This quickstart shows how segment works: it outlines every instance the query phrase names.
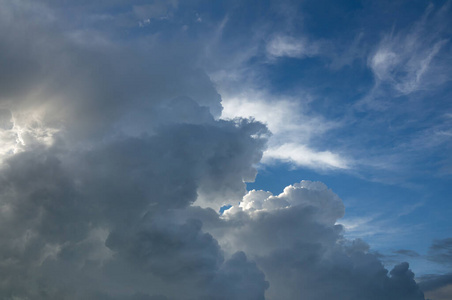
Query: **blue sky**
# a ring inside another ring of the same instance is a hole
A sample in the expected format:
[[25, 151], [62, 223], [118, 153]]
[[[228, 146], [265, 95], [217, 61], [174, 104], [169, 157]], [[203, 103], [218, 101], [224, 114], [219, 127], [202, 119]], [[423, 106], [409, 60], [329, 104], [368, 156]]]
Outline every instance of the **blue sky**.
[[448, 300], [452, 292], [452, 1], [312, 1], [112, 0], [108, 1], [0, 0], [0, 266], [1, 299], [193, 299], [426, 300]]
[[[251, 115], [274, 126], [275, 149], [287, 144], [293, 145], [285, 154], [271, 152], [272, 156], [280, 156], [262, 165], [255, 183], [248, 184], [248, 188], [269, 190], [278, 195], [287, 184], [303, 179], [323, 181], [344, 200], [347, 214], [340, 221], [350, 227], [347, 236], [364, 238], [374, 249], [388, 255], [400, 249], [410, 249], [425, 255], [433, 239], [447, 238], [452, 230], [450, 197], [451, 193], [451, 108], [450, 3], [442, 2], [427, 3], [423, 1], [405, 2], [380, 2], [338, 1], [333, 3], [292, 3], [292, 13], [281, 28], [271, 27], [267, 43], [239, 67], [247, 81], [237, 95], [246, 95], [247, 99], [237, 100], [236, 92], [227, 90], [232, 94], [231, 116], [238, 110], [237, 106], [240, 102], [245, 109], [237, 114], [244, 116]], [[267, 112], [260, 112], [259, 106], [272, 110], [277, 110], [281, 102], [291, 107], [269, 117]], [[428, 273], [430, 268], [441, 269], [438, 265], [422, 262], [417, 272]], [[293, 157], [296, 147], [303, 147], [310, 159]], [[222, 95], [227, 111], [229, 98]], [[266, 22], [272, 25], [275, 20], [271, 19]]]

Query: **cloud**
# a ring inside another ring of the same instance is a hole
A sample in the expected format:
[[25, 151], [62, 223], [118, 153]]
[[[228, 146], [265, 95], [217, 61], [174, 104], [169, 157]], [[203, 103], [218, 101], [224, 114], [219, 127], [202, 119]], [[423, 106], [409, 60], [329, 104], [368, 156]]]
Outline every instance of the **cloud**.
[[134, 14], [139, 18], [145, 20], [152, 18], [168, 18], [171, 13], [172, 9], [178, 6], [178, 1], [176, 0], [171, 1], [155, 1], [154, 3], [145, 5], [134, 5], [133, 10]]
[[341, 200], [321, 182], [303, 181], [288, 187], [280, 195], [274, 196], [270, 193], [261, 191], [250, 191], [239, 205], [226, 210], [221, 218], [238, 227], [231, 232], [221, 232], [225, 229], [218, 229], [218, 239], [224, 250], [240, 248], [256, 261], [265, 274], [270, 284], [267, 294], [268, 299], [331, 299], [425, 299], [414, 280], [414, 275], [408, 268], [407, 262], [398, 265], [388, 273], [375, 254], [370, 253], [368, 245], [359, 239], [351, 241], [343, 238], [342, 233], [343, 227], [335, 222], [344, 215], [344, 207]]
[[278, 35], [273, 38], [267, 43], [266, 50], [270, 57], [281, 57], [302, 58], [307, 57], [314, 56], [319, 53], [319, 46], [316, 44], [303, 39], [297, 39], [293, 37], [288, 36], [284, 36]]
[[[395, 20], [391, 27], [381, 34], [377, 41], [373, 39], [374, 31], [363, 32], [362, 51], [367, 57], [367, 67], [373, 78], [373, 82], [363, 88], [367, 91], [353, 105], [353, 116], [350, 116], [349, 131], [343, 135], [347, 141], [345, 145], [362, 145], [357, 147], [345, 146], [355, 162], [354, 167], [373, 180], [392, 184], [396, 183], [408, 186], [408, 182], [415, 177], [424, 176], [428, 173], [442, 176], [450, 173], [450, 159], [444, 154], [451, 141], [449, 134], [450, 123], [446, 114], [451, 65], [449, 55], [450, 41], [449, 26], [450, 4], [426, 4], [424, 11], [417, 11], [418, 17], [408, 22]], [[363, 130], [354, 131], [353, 127], [359, 124]]]
[[412, 257], [416, 257], [421, 256], [418, 253], [412, 250], [403, 249], [399, 249], [401, 250], [394, 251], [394, 253], [406, 256]]
[[[221, 98], [211, 80], [196, 62], [200, 61], [196, 50], [183, 48], [178, 30], [142, 36], [129, 30], [136, 27], [137, 18], [162, 16], [166, 8], [138, 7], [119, 1], [96, 4], [71, 3], [69, 7], [38, 4], [31, 1], [3, 1], [0, 22], [0, 61], [4, 67], [0, 73], [0, 136], [9, 147], [18, 146], [20, 151], [5, 150], [0, 165], [0, 299], [295, 299], [424, 299], [406, 262], [388, 272], [364, 241], [345, 239], [338, 221], [345, 213], [341, 199], [323, 183], [304, 181], [288, 186], [279, 196], [263, 191], [246, 191], [245, 182], [254, 180], [269, 134], [267, 127], [258, 120], [239, 118], [231, 120], [220, 119]], [[84, 29], [75, 21], [66, 19], [72, 10], [84, 11], [99, 22], [98, 9], [110, 11], [111, 30], [102, 26]], [[314, 157], [303, 164], [324, 164], [335, 167], [347, 166], [330, 152], [311, 153]], [[294, 103], [282, 103], [283, 113], [267, 118], [269, 129], [286, 133], [289, 129], [282, 121]], [[233, 205], [221, 215], [217, 211], [224, 203]], [[178, 5], [172, 5], [173, 15], [177, 16]], [[319, 125], [315, 132], [321, 133], [326, 128]], [[325, 124], [311, 117], [312, 124]], [[92, 36], [101, 36], [100, 40], [90, 41]], [[306, 139], [313, 133], [307, 128]]]
[[446, 265], [452, 264], [452, 238], [445, 238], [447, 239], [436, 240], [433, 242], [429, 249], [429, 259], [442, 264], [448, 264]]
[[421, 289], [425, 292], [426, 297], [429, 299], [442, 300], [446, 300], [451, 298], [452, 294], [452, 274], [448, 274], [438, 275], [439, 274], [433, 275], [426, 275], [421, 277], [419, 285]]
[[[330, 121], [325, 120], [321, 117], [305, 112], [306, 108], [301, 104], [299, 99], [293, 99], [289, 97], [281, 97], [277, 99], [272, 99], [272, 95], [263, 91], [248, 91], [233, 97], [225, 97], [222, 102], [224, 109], [222, 114], [222, 118], [227, 119], [238, 117], [249, 118], [251, 117], [267, 125], [272, 134], [269, 138], [268, 147], [264, 154], [262, 162], [268, 164], [281, 161], [289, 163], [297, 167], [306, 167], [314, 169], [347, 169], [351, 167], [352, 163], [340, 154], [329, 151], [321, 151], [310, 148], [311, 140], [320, 136], [331, 130], [340, 126], [340, 124]], [[310, 101], [309, 96], [306, 95], [306, 102]]]
[[348, 169], [349, 165], [345, 159], [336, 154], [329, 151], [325, 151], [317, 152], [310, 149], [303, 145], [294, 144], [288, 143], [289, 144], [284, 144], [278, 147], [271, 148], [265, 151], [263, 163], [270, 163], [275, 160], [285, 161], [300, 166], [313, 168], [338, 169]]
[[[225, 260], [216, 240], [203, 230], [200, 220], [168, 220], [164, 217], [170, 210], [188, 208], [197, 198], [198, 192], [207, 195], [212, 206], [221, 206], [223, 199], [240, 199], [245, 193], [244, 180], [252, 180], [257, 172], [253, 166], [262, 156], [266, 128], [262, 124], [246, 120], [215, 121], [213, 116], [221, 111], [220, 97], [205, 73], [174, 58], [161, 43], [149, 43], [144, 48], [124, 48], [118, 40], [111, 38], [104, 44], [85, 44], [68, 32], [53, 29], [61, 20], [30, 18], [27, 29], [9, 24], [22, 15], [35, 17], [32, 5], [25, 2], [5, 3], [4, 15], [12, 14], [14, 18], [2, 18], [3, 28], [0, 32], [1, 60], [11, 64], [11, 68], [3, 68], [1, 75], [11, 82], [2, 86], [2, 138], [11, 145], [19, 138], [25, 146], [17, 152], [6, 150], [1, 167], [0, 183], [2, 187], [1, 218], [2, 298], [65, 299], [122, 299], [126, 298], [211, 299], [221, 290], [225, 299], [261, 299], [268, 285], [262, 272], [242, 252]], [[42, 11], [53, 13], [50, 8], [42, 5]], [[240, 280], [248, 273], [247, 280]]]
[[[212, 122], [200, 125], [183, 123], [168, 124], [147, 137], [126, 137], [91, 145], [91, 149], [71, 151], [62, 144], [37, 148], [17, 154], [5, 160], [1, 174], [2, 204], [1, 256], [5, 258], [2, 279], [12, 283], [2, 289], [2, 297], [30, 297], [38, 299], [81, 298], [95, 299], [99, 293], [121, 298], [137, 293], [165, 295], [171, 299], [209, 299], [219, 290], [224, 289], [225, 300], [230, 296], [239, 299], [261, 299], [267, 286], [263, 273], [242, 253], [225, 260], [217, 241], [208, 233], [203, 232], [201, 220], [180, 220], [167, 217], [170, 211], [176, 209], [184, 210], [196, 200], [198, 191], [216, 192], [230, 199], [245, 192], [243, 180], [254, 176], [253, 161], [262, 155], [262, 141], [253, 136], [264, 127], [257, 123]], [[250, 285], [240, 280], [242, 272], [249, 275]], [[252, 288], [245, 291], [245, 286], [256, 286]]]
[[[444, 267], [445, 267], [446, 273], [429, 274], [421, 275], [418, 279], [420, 289], [425, 293], [426, 299], [442, 300], [449, 299], [452, 295], [452, 275], [447, 269], [452, 261], [451, 249], [452, 249], [452, 238], [445, 238], [447, 239], [434, 240], [430, 247], [427, 255], [421, 256], [428, 260], [433, 261]], [[411, 255], [410, 251], [408, 249], [408, 255]], [[415, 253], [416, 257], [420, 254]], [[401, 254], [405, 255], [405, 251]]]
[[426, 275], [421, 277], [420, 280], [420, 286], [422, 290], [426, 292], [429, 291], [435, 290], [448, 285], [452, 283], [452, 274], [446, 274], [442, 275]]
[[386, 86], [390, 88], [389, 93], [397, 96], [406, 95], [423, 90], [430, 90], [452, 79], [448, 76], [450, 68], [450, 63], [437, 55], [444, 50], [450, 41], [442, 34], [445, 29], [444, 24], [448, 22], [446, 16], [450, 6], [446, 3], [443, 7], [435, 10], [434, 5], [430, 4], [427, 8], [422, 18], [412, 26], [406, 29], [402, 29], [398, 31], [394, 28], [392, 32], [385, 35], [368, 59], [368, 64], [374, 75], [376, 83], [374, 88], [368, 96], [368, 102], [375, 98], [384, 98]]

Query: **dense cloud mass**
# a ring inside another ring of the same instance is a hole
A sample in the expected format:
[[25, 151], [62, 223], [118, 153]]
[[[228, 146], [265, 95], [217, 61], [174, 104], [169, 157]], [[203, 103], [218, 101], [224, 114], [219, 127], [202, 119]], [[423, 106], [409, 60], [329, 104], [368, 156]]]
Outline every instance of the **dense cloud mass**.
[[[196, 64], [196, 49], [181, 50], [172, 38], [129, 36], [119, 43], [109, 30], [104, 35], [100, 29], [77, 28], [60, 20], [61, 7], [50, 8], [45, 1], [1, 1], [0, 14], [0, 136], [3, 142], [0, 178], [0, 299], [260, 299], [374, 299], [415, 300], [424, 298], [407, 263], [397, 265], [389, 273], [364, 241], [344, 239], [342, 226], [336, 222], [345, 213], [341, 199], [321, 182], [304, 181], [288, 186], [279, 196], [263, 191], [246, 191], [245, 182], [253, 180], [269, 134], [265, 125], [249, 119], [217, 120], [221, 107], [221, 99], [210, 79]], [[101, 0], [98, 8], [80, 1], [68, 9], [67, 14], [86, 9], [93, 19], [103, 17], [96, 9], [114, 9]], [[176, 2], [155, 1], [149, 6], [133, 6], [130, 13], [140, 14], [147, 9], [167, 14]], [[221, 215], [216, 211], [225, 204], [234, 204]], [[127, 29], [130, 16], [126, 14], [119, 16]]]

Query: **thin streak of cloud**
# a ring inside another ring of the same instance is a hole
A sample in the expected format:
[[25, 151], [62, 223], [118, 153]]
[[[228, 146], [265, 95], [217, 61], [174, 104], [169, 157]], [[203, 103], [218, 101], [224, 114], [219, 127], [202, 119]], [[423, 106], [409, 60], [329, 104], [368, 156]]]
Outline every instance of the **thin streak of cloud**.
[[304, 39], [298, 39], [293, 37], [287, 36], [276, 36], [267, 43], [266, 50], [270, 57], [284, 57], [299, 58], [315, 56], [319, 53], [319, 47], [317, 44]]
[[271, 164], [276, 160], [291, 163], [299, 167], [306, 167], [314, 169], [346, 169], [350, 168], [350, 164], [342, 157], [329, 151], [315, 151], [306, 147], [307, 146], [291, 143], [286, 143], [279, 146], [271, 147], [264, 152], [263, 163]]
[[[435, 12], [433, 4], [430, 4], [426, 10], [423, 17], [410, 29], [398, 31], [398, 33], [394, 27], [392, 32], [384, 36], [372, 54], [368, 57], [368, 66], [372, 71], [376, 81], [373, 89], [363, 100], [360, 105], [367, 103], [370, 107], [379, 108], [378, 100], [382, 98], [385, 93], [394, 94], [397, 96], [410, 94], [422, 90], [429, 90], [451, 80], [450, 71], [452, 67], [450, 63], [446, 61], [436, 60], [439, 52], [450, 42], [447, 38], [443, 38], [441, 34], [443, 30], [442, 25], [436, 25], [437, 20], [445, 18], [443, 12], [448, 9], [448, 3]], [[425, 29], [432, 26], [436, 26], [434, 34], [433, 32]], [[391, 88], [389, 91], [384, 91], [386, 84]]]
[[[247, 117], [251, 117], [267, 125], [272, 134], [269, 140], [268, 147], [264, 154], [262, 162], [266, 164], [272, 164], [278, 161], [286, 162], [298, 167], [306, 167], [314, 169], [330, 170], [333, 169], [347, 169], [352, 167], [352, 162], [348, 159], [337, 153], [327, 150], [315, 150], [310, 147], [311, 140], [320, 136], [332, 129], [340, 126], [340, 124], [325, 120], [319, 116], [310, 115], [304, 112], [299, 100], [288, 98], [268, 100], [273, 97], [265, 92], [249, 91], [231, 98], [223, 97], [223, 108], [222, 118]], [[305, 95], [309, 100], [309, 95]]]

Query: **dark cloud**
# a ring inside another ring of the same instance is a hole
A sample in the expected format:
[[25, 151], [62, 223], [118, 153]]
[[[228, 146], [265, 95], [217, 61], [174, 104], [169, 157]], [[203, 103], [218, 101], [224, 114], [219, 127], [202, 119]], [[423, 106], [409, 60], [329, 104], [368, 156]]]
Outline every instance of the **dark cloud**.
[[450, 284], [452, 284], [452, 273], [448, 273], [450, 274], [438, 275], [425, 275], [419, 278], [420, 280], [419, 287], [425, 292], [435, 290]]
[[12, 129], [14, 124], [12, 120], [12, 115], [10, 111], [6, 109], [0, 109], [0, 129], [6, 130], [10, 130]]
[[[419, 278], [420, 282], [419, 283], [420, 288], [425, 292], [427, 297], [436, 300], [444, 300], [452, 298], [452, 273], [447, 273], [445, 274], [432, 274], [424, 275]], [[447, 239], [434, 240], [431, 246], [430, 246], [427, 258], [428, 259], [444, 266], [450, 266], [452, 263], [452, 238], [445, 238]]]
[[438, 300], [446, 300], [452, 298], [452, 273], [446, 274], [433, 274], [421, 276], [419, 279], [420, 280], [419, 285], [429, 299]]
[[[1, 110], [1, 129], [25, 140], [19, 152], [4, 158], [0, 176], [2, 206], [0, 255], [3, 267], [0, 276], [2, 284], [1, 298], [70, 299], [213, 299], [220, 290], [224, 298], [261, 299], [268, 285], [262, 272], [241, 253], [226, 260], [217, 241], [203, 229], [200, 219], [181, 220], [166, 218], [171, 210], [188, 208], [197, 198], [198, 191], [208, 195], [216, 193], [219, 197], [209, 197], [206, 202], [241, 199], [245, 192], [244, 180], [252, 179], [256, 172], [253, 165], [260, 161], [267, 131], [262, 124], [247, 120], [215, 121], [221, 109], [220, 98], [207, 75], [190, 62], [189, 55], [169, 44], [133, 40], [126, 46], [111, 36], [96, 36], [91, 32], [75, 32], [66, 29], [54, 10], [44, 5], [25, 1], [14, 2], [3, 1], [0, 37], [2, 70], [1, 104], [7, 108]], [[51, 137], [44, 141], [42, 130]]]
[[429, 259], [444, 264], [452, 264], [452, 238], [445, 238], [447, 239], [436, 240], [433, 242], [429, 249]]
[[416, 252], [412, 250], [402, 249], [394, 251], [395, 254], [397, 254], [410, 257], [416, 257], [420, 256], [419, 253]]
[[[205, 291], [215, 292], [224, 285], [231, 289], [236, 285], [239, 291], [244, 289], [240, 266], [246, 274], [256, 276], [249, 285], [255, 287], [247, 293], [240, 292], [244, 299], [261, 298], [267, 285], [261, 272], [254, 263], [247, 263], [243, 253], [223, 263], [223, 254], [216, 240], [209, 234], [202, 231], [202, 222], [198, 219], [186, 220], [170, 218], [168, 212], [175, 209], [185, 209], [196, 200], [198, 190], [207, 184], [221, 192], [237, 196], [244, 192], [243, 179], [254, 173], [253, 165], [262, 154], [263, 140], [251, 136], [264, 129], [263, 125], [247, 122], [215, 122], [208, 124], [176, 124], [163, 127], [152, 136], [130, 137], [101, 144], [90, 150], [72, 152], [60, 145], [20, 153], [5, 161], [1, 179], [4, 214], [1, 233], [3, 241], [2, 256], [9, 261], [4, 274], [9, 280], [17, 273], [16, 287], [10, 286], [4, 290], [4, 297], [23, 296], [39, 298], [43, 289], [43, 298], [59, 298], [63, 295], [79, 298], [93, 297], [94, 292], [111, 291], [111, 285], [117, 285], [113, 294], [126, 295], [140, 291], [159, 291], [173, 299], [210, 298]], [[41, 286], [35, 288], [27, 283], [42, 278]], [[70, 276], [60, 277], [71, 269]], [[77, 290], [70, 282], [79, 283]]]
[[[179, 5], [154, 2], [158, 6], [132, 7], [120, 1], [94, 3], [81, 1], [67, 6], [49, 1], [1, 1], [0, 17], [0, 127], [2, 140], [15, 151], [2, 150], [0, 177], [0, 299], [339, 299], [424, 299], [406, 263], [398, 265], [389, 273], [362, 240], [348, 241], [343, 236], [343, 227], [336, 222], [345, 213], [341, 199], [320, 182], [303, 181], [288, 187], [278, 197], [263, 191], [246, 192], [245, 182], [253, 180], [269, 133], [262, 123], [243, 119], [227, 121], [217, 119], [221, 109], [221, 99], [210, 79], [197, 63], [202, 55], [191, 48], [185, 51], [183, 40], [153, 33], [143, 36], [131, 30], [128, 34], [114, 32], [119, 28], [131, 28], [133, 17], [172, 18]], [[92, 18], [105, 9], [107, 16], [117, 20], [112, 30], [79, 26], [83, 22], [72, 19], [67, 24], [62, 16], [87, 11]], [[221, 217], [218, 208], [226, 204], [234, 204]], [[125, 7], [125, 12], [114, 14], [113, 10]]]

